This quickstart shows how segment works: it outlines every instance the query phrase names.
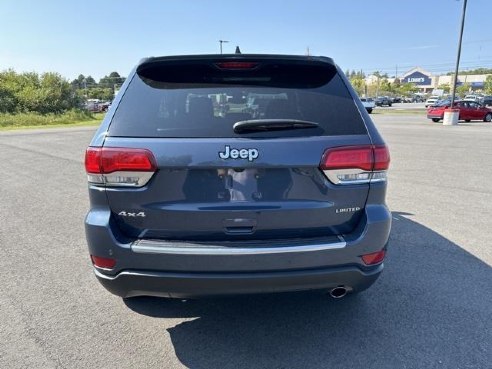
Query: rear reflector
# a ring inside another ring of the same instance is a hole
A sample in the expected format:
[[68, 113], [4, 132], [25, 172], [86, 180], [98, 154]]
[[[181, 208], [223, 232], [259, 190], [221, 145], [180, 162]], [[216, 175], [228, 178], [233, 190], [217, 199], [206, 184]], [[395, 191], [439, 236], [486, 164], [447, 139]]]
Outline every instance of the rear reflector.
[[99, 267], [97, 268], [111, 269], [115, 266], [116, 262], [116, 260], [112, 258], [108, 258], [91, 255], [91, 259], [94, 266]]
[[90, 147], [86, 150], [85, 161], [85, 166], [89, 182], [96, 184], [103, 184], [113, 186], [129, 186], [140, 187], [146, 184], [157, 168], [153, 154], [149, 150], [143, 149], [128, 148], [96, 147]]
[[320, 168], [331, 182], [335, 184], [356, 184], [382, 181], [386, 181], [386, 171], [389, 167], [390, 157], [389, 152], [386, 146], [362, 145], [364, 146], [353, 146], [339, 147], [328, 149], [324, 154], [320, 164]]
[[384, 249], [382, 250], [374, 253], [362, 255], [361, 257], [363, 261], [366, 265], [372, 265], [380, 263], [384, 260], [386, 251]]

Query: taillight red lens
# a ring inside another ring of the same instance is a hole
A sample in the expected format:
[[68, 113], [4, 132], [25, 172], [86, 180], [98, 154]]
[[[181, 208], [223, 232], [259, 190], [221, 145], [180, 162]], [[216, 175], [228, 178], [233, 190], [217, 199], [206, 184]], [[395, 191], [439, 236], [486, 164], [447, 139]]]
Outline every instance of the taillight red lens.
[[373, 167], [373, 152], [372, 146], [364, 146], [358, 147], [343, 147], [330, 149], [326, 151], [321, 162], [320, 167], [323, 170], [358, 168], [367, 171], [371, 171]]
[[374, 148], [374, 165], [373, 170], [376, 171], [386, 170], [389, 168], [390, 160], [390, 154], [388, 148], [385, 146], [377, 146], [375, 147]]
[[150, 151], [145, 149], [123, 148], [96, 148], [90, 147], [86, 150], [85, 165], [87, 173], [98, 174], [106, 174], [118, 171], [156, 171], [156, 166], [154, 156]]
[[86, 172], [89, 173], [93, 173], [97, 174], [101, 173], [100, 162], [101, 164], [101, 148], [98, 148], [90, 147], [86, 150], [85, 159], [85, 164]]
[[110, 269], [114, 268], [115, 264], [116, 264], [116, 260], [112, 258], [108, 258], [91, 255], [91, 259], [94, 266], [101, 268]]
[[102, 150], [101, 165], [102, 173], [111, 173], [117, 171], [153, 171], [156, 169], [155, 160], [152, 153], [148, 150], [144, 149], [116, 148], [103, 148]]
[[367, 171], [371, 171], [388, 170], [390, 159], [389, 151], [386, 146], [349, 146], [330, 149], [326, 151], [319, 167], [324, 170], [343, 169], [361, 169]]
[[383, 248], [383, 250], [373, 253], [362, 255], [361, 257], [363, 261], [366, 265], [372, 265], [380, 263], [384, 260], [386, 251]]
[[390, 157], [388, 149], [385, 145], [376, 146], [372, 145], [363, 145], [359, 146], [353, 146], [337, 147], [326, 150], [323, 156], [320, 164], [320, 168], [328, 179], [334, 184], [338, 185], [351, 184], [362, 184], [386, 181], [386, 171], [389, 167]]
[[253, 69], [255, 68], [260, 64], [256, 62], [234, 61], [229, 61], [227, 62], [219, 62], [215, 64], [218, 68], [223, 69]]

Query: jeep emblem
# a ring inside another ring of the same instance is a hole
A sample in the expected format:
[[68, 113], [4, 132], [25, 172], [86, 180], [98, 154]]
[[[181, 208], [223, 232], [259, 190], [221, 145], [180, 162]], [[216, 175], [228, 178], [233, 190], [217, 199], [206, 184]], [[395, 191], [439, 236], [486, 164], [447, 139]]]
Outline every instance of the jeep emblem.
[[249, 149], [244, 148], [240, 149], [232, 148], [228, 145], [226, 145], [224, 151], [218, 153], [220, 158], [223, 159], [247, 159], [251, 162], [256, 159], [259, 155], [259, 151], [257, 149], [251, 148], [247, 148]]

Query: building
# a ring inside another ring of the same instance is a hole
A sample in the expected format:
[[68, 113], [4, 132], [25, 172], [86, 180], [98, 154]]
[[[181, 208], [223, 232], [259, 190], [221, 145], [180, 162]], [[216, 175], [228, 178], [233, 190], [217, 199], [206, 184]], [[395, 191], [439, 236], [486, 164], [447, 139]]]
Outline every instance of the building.
[[[446, 85], [451, 86], [453, 79], [453, 75], [433, 75], [424, 69], [419, 67], [415, 67], [399, 77], [401, 83], [412, 83], [418, 88], [420, 93], [432, 93], [432, 91]], [[459, 86], [466, 83], [470, 84], [470, 91], [480, 91], [483, 89], [485, 81], [488, 75], [487, 74], [477, 75], [462, 75], [458, 74], [458, 78], [457, 85]], [[366, 78], [366, 84], [370, 85], [378, 83], [379, 77], [371, 75]], [[386, 78], [390, 83], [394, 82], [395, 78]]]

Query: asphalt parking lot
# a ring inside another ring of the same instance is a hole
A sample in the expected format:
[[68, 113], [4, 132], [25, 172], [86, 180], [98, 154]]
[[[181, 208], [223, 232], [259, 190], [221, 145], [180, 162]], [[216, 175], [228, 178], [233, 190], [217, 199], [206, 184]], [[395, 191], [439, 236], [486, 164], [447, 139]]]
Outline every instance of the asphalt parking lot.
[[294, 294], [183, 301], [149, 298], [125, 301], [106, 292], [93, 277], [85, 243], [83, 221], [88, 205], [83, 155], [95, 128], [51, 129], [0, 133], [1, 202], [0, 223], [1, 270], [0, 299], [0, 368], [397, 368], [491, 368], [492, 357], [492, 123], [470, 123], [449, 127], [431, 123], [421, 115], [372, 115], [389, 145], [392, 155], [388, 199], [394, 218], [389, 255], [383, 275], [371, 289], [359, 295], [337, 301], [324, 296], [309, 294]]

